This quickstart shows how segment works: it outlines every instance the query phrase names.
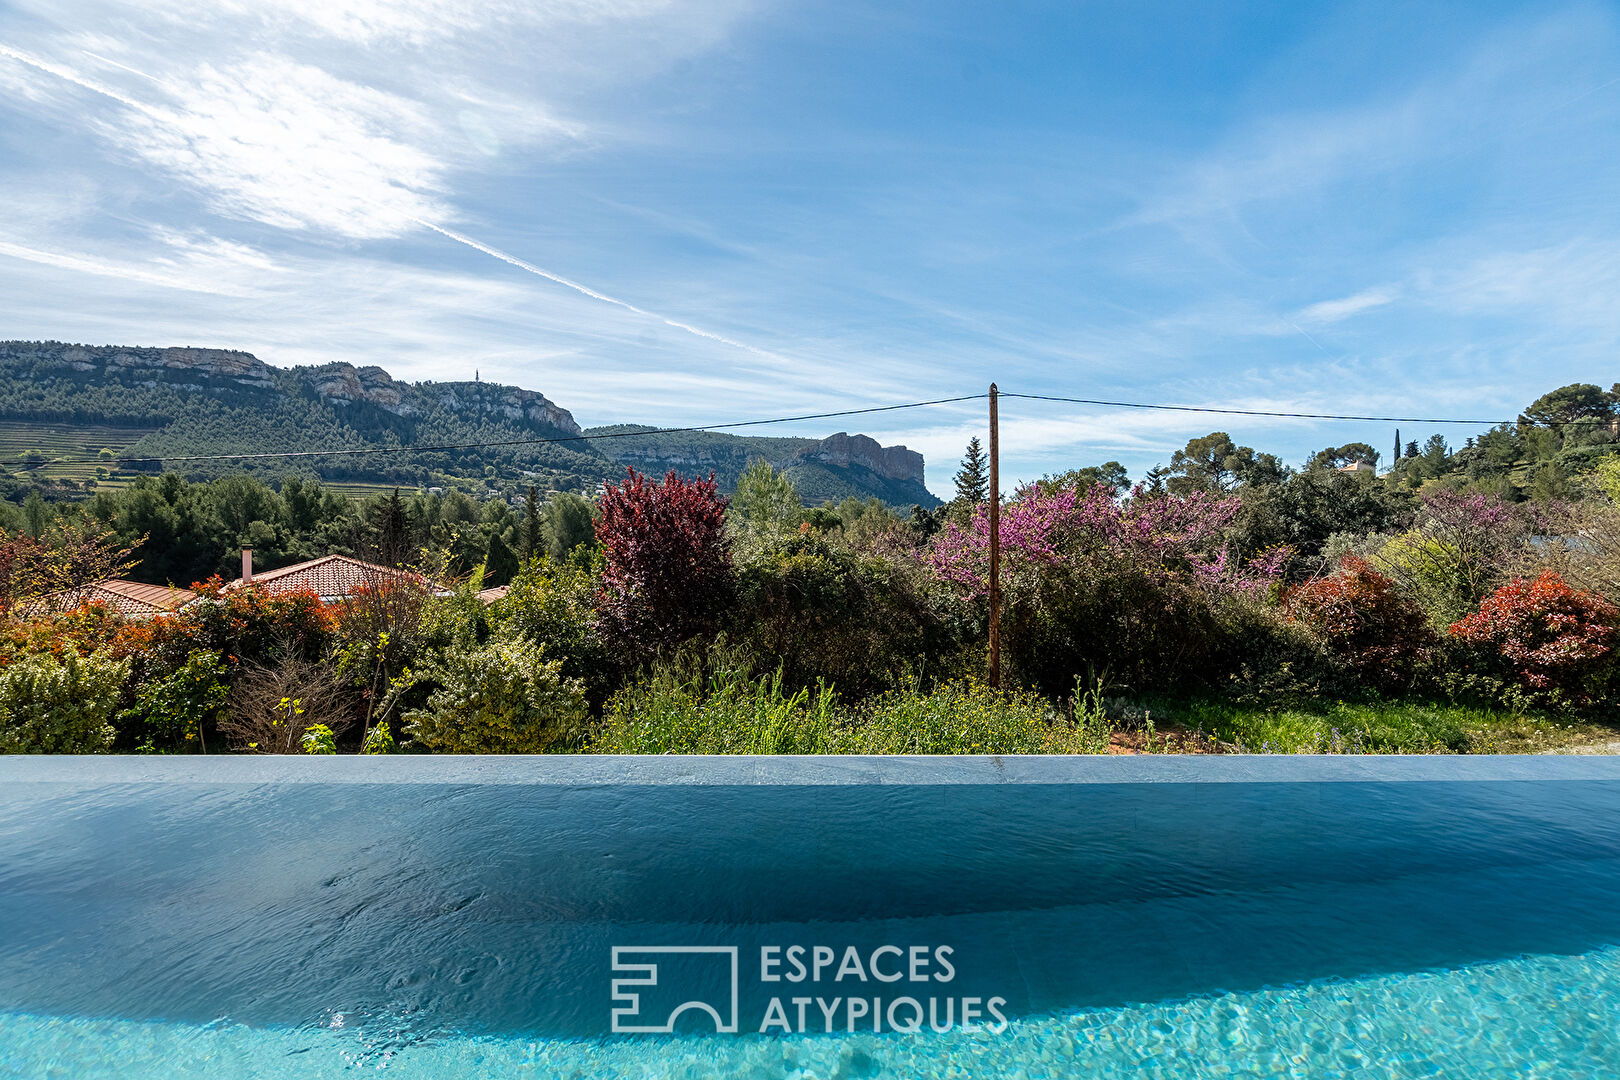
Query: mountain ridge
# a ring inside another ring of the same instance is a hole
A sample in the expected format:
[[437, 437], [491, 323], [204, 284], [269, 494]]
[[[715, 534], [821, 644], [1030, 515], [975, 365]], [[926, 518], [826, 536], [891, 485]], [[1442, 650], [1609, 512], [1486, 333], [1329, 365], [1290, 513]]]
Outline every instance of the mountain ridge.
[[[894, 505], [939, 503], [923, 484], [923, 456], [904, 447], [884, 447], [868, 436], [841, 432], [823, 439], [684, 432], [635, 424], [583, 430], [570, 411], [539, 391], [495, 382], [398, 381], [383, 367], [339, 362], [278, 368], [245, 351], [187, 346], [99, 346], [49, 341], [0, 341], [0, 420], [11, 421], [8, 441], [26, 440], [31, 426], [66, 424], [127, 431], [127, 441], [111, 449], [131, 469], [138, 458], [166, 458], [194, 477], [241, 470], [269, 476], [293, 470], [327, 480], [364, 484], [424, 486], [451, 483], [507, 492], [534, 482], [550, 490], [588, 490], [621, 477], [626, 464], [654, 473], [714, 474], [728, 491], [746, 464], [765, 459], [794, 478], [807, 502], [836, 501], [846, 496], [876, 497]], [[179, 462], [180, 458], [229, 453], [276, 453], [293, 456], [232, 462]]]

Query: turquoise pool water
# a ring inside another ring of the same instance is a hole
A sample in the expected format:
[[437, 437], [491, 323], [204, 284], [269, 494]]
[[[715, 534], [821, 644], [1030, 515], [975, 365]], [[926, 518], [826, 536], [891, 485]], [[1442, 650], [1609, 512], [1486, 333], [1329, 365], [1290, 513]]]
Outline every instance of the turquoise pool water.
[[134, 782], [0, 781], [0, 1076], [317, 1077], [371, 1071], [419, 1077], [806, 1077], [1311, 1076], [1609, 1077], [1620, 1073], [1620, 780], [1553, 772], [1539, 780], [1356, 779], [1229, 782], [946, 784], [569, 783], [554, 763], [549, 782], [408, 782]]

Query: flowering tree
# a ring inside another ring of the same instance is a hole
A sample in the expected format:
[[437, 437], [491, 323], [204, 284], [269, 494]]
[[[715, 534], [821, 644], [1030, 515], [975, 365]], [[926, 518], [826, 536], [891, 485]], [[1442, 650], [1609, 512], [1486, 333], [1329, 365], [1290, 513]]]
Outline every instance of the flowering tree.
[[1450, 633], [1466, 641], [1493, 649], [1526, 685], [1535, 690], [1561, 690], [1578, 702], [1590, 699], [1590, 681], [1611, 663], [1620, 619], [1620, 609], [1596, 594], [1572, 588], [1550, 569], [1531, 580], [1516, 578], [1498, 588], [1482, 602], [1478, 611], [1452, 625]]
[[[1212, 592], [1261, 591], [1274, 581], [1290, 551], [1281, 545], [1247, 561], [1232, 558], [1222, 537], [1241, 507], [1240, 499], [1199, 492], [1177, 495], [1148, 496], [1140, 485], [1125, 502], [1117, 500], [1113, 489], [1100, 483], [1083, 492], [1076, 490], [1043, 491], [1040, 487], [1025, 488], [1001, 511], [1000, 541], [1007, 574], [1011, 576], [1055, 566], [1082, 557], [1098, 555], [1131, 561], [1147, 574], [1162, 579], [1182, 577]], [[979, 507], [966, 530], [949, 524], [930, 554], [930, 562], [940, 576], [979, 596], [987, 590], [989, 530], [987, 507]]]
[[[1123, 502], [1104, 484], [1082, 490], [1026, 487], [1002, 510], [1000, 539], [1003, 558], [1005, 654], [1022, 676], [1057, 694], [1071, 688], [1076, 675], [1113, 680], [1139, 690], [1181, 680], [1215, 653], [1214, 612], [1220, 598], [1259, 592], [1274, 582], [1289, 552], [1281, 547], [1249, 561], [1231, 557], [1224, 537], [1240, 506], [1240, 500], [1199, 491], [1177, 496], [1149, 493], [1139, 486]], [[965, 530], [951, 525], [936, 541], [928, 559], [936, 574], [977, 598], [987, 589], [989, 528], [986, 508], [981, 507]]]
[[1437, 629], [1445, 626], [1480, 602], [1505, 575], [1506, 568], [1522, 548], [1535, 523], [1532, 512], [1511, 507], [1495, 496], [1477, 493], [1468, 494], [1444, 489], [1425, 493], [1413, 529], [1392, 538], [1373, 557], [1374, 566], [1428, 611]]
[[674, 643], [714, 628], [735, 583], [724, 522], [728, 499], [719, 495], [713, 475], [705, 480], [685, 480], [672, 469], [660, 484], [631, 469], [623, 485], [608, 488], [601, 500], [597, 536], [604, 549], [605, 565], [596, 608], [606, 630], [641, 650]]

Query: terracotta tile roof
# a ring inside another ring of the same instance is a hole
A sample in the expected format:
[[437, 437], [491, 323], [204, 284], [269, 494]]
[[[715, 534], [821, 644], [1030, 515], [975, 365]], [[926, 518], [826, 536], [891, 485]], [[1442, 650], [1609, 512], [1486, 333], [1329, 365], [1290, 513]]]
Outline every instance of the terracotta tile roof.
[[176, 611], [196, 598], [192, 591], [169, 586], [148, 584], [116, 579], [104, 579], [68, 590], [48, 595], [19, 606], [25, 614], [69, 611], [85, 603], [100, 604], [129, 618], [145, 618]]
[[[361, 587], [389, 580], [420, 582], [425, 580], [417, 573], [370, 563], [342, 555], [329, 555], [320, 558], [253, 575], [251, 584], [271, 592], [309, 590], [326, 600], [333, 600], [348, 596]], [[244, 587], [242, 579], [238, 578], [225, 587], [231, 589]]]
[[504, 597], [507, 593], [509, 589], [509, 585], [502, 585], [481, 590], [478, 594], [478, 599], [487, 606]]

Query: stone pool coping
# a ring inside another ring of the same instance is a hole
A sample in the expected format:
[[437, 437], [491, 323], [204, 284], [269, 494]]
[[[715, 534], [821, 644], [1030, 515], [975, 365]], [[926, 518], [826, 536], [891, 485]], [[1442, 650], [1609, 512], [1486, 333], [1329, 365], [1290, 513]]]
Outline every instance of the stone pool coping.
[[1477, 756], [1134, 755], [1130, 756], [687, 756], [594, 755], [188, 756], [0, 756], [0, 786], [21, 783], [102, 784], [251, 784], [314, 783], [597, 786], [619, 785], [778, 786], [1210, 783], [1264, 783], [1620, 780], [1620, 756], [1481, 755]]

